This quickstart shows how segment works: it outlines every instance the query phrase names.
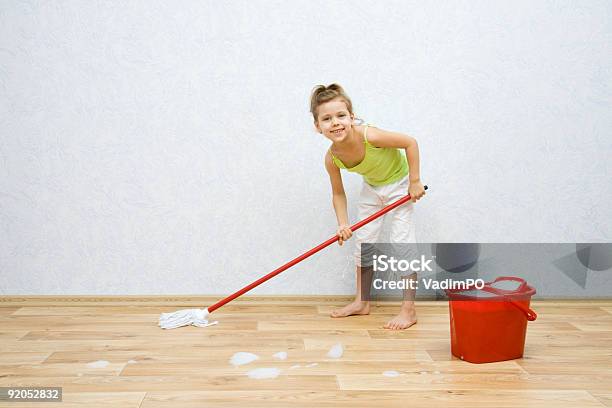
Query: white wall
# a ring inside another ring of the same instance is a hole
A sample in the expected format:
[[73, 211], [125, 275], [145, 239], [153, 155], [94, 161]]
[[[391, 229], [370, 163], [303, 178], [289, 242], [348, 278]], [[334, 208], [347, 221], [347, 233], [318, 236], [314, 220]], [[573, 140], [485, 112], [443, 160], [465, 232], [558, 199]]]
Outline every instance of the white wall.
[[[423, 179], [432, 189], [417, 209], [420, 242], [606, 242], [612, 239], [611, 183], [612, 131], [612, 4], [608, 1], [492, 1], [412, 2], [294, 1], [170, 2], [18, 1], [0, 2], [0, 294], [228, 294], [331, 236], [336, 225], [322, 159], [328, 143], [313, 130], [307, 102], [313, 85], [338, 81], [349, 91], [358, 115], [379, 127], [408, 133], [419, 140]], [[341, 294], [355, 290], [350, 248], [333, 246], [255, 290], [260, 294]], [[357, 175], [345, 175], [352, 217], [360, 181]]]

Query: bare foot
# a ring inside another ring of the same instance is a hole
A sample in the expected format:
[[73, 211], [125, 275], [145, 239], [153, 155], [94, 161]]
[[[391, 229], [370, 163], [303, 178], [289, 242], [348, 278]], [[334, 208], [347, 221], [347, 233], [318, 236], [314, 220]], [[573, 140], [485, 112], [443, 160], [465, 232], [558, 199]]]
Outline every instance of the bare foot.
[[365, 301], [355, 301], [347, 305], [342, 308], [332, 311], [331, 316], [335, 318], [345, 317], [353, 315], [366, 315], [370, 313], [369, 306], [369, 302]]
[[387, 329], [398, 330], [406, 329], [417, 323], [416, 312], [413, 306], [408, 307], [402, 306], [398, 315], [389, 321], [389, 322], [383, 327]]

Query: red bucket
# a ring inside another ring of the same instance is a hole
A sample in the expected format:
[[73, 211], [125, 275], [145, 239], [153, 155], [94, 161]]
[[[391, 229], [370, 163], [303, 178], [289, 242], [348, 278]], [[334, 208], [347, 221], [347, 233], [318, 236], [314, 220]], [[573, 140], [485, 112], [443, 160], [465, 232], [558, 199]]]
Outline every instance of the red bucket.
[[[451, 351], [453, 355], [463, 360], [475, 363], [484, 363], [509, 360], [523, 357], [527, 322], [535, 320], [537, 316], [535, 312], [529, 308], [531, 298], [537, 291], [524, 280], [516, 277], [499, 277], [493, 281], [485, 283], [483, 289], [453, 289], [445, 290], [450, 299], [449, 304], [451, 340]], [[509, 290], [500, 287], [511, 282], [517, 287]]]

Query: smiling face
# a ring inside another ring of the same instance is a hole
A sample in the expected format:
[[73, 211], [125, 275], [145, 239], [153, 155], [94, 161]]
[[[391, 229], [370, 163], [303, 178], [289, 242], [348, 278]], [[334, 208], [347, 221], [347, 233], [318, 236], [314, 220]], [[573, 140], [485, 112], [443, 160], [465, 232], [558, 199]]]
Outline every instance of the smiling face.
[[352, 132], [354, 115], [349, 112], [346, 102], [341, 98], [336, 98], [318, 106], [317, 111], [317, 121], [314, 123], [317, 130], [334, 143], [345, 141]]

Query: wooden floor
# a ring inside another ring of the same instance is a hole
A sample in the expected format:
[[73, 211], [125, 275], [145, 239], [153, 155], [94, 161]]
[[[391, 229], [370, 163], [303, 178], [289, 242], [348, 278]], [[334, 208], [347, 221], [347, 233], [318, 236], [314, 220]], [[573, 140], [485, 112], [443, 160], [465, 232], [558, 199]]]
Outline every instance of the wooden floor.
[[[303, 301], [243, 301], [229, 304], [212, 315], [220, 325], [204, 328], [190, 327], [167, 331], [159, 329], [156, 324], [159, 313], [185, 307], [171, 302], [125, 302], [105, 303], [68, 301], [52, 307], [35, 300], [8, 301], [0, 299], [0, 386], [62, 386], [64, 392], [63, 403], [0, 403], [1, 407], [116, 407], [150, 408], [175, 407], [228, 407], [240, 405], [251, 407], [355, 407], [359, 406], [396, 407], [595, 407], [612, 406], [612, 301], [543, 301], [531, 303], [540, 316], [529, 325], [524, 359], [480, 365], [472, 364], [453, 358], [450, 353], [448, 306], [443, 302], [418, 302], [419, 324], [405, 331], [395, 332], [380, 328], [398, 308], [388, 304], [374, 307], [370, 316], [332, 319], [327, 316], [333, 307], [342, 303], [338, 299], [314, 298]], [[250, 379], [245, 372], [260, 367], [280, 368], [280, 376], [272, 379]], [[238, 351], [256, 353], [260, 360], [235, 368], [228, 361]], [[337, 360], [326, 357], [328, 350], [338, 342], [344, 346], [344, 355]], [[286, 361], [277, 360], [271, 355], [281, 351], [289, 353]], [[87, 365], [101, 360], [110, 362], [107, 366], [96, 368]], [[400, 373], [397, 377], [383, 376], [389, 369]]]

